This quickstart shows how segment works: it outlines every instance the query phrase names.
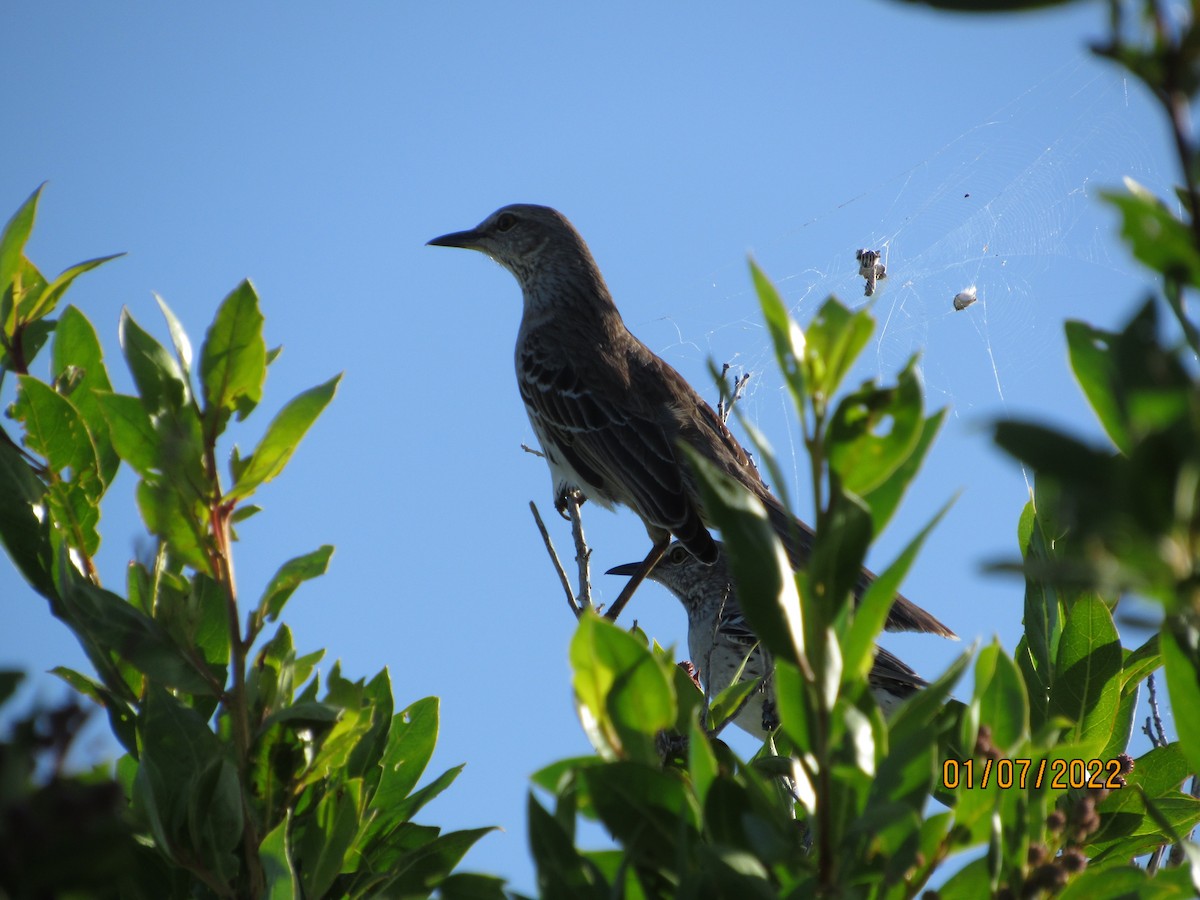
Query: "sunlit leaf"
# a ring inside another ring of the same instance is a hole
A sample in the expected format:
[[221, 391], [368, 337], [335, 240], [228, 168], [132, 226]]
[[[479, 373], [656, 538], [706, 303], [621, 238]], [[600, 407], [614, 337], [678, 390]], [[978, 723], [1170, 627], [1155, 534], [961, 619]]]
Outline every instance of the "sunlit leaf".
[[237, 481], [226, 496], [230, 499], [247, 497], [260, 485], [273, 479], [283, 470], [303, 436], [332, 399], [342, 376], [338, 375], [323, 384], [303, 392], [288, 403], [271, 422], [253, 454], [248, 460]]

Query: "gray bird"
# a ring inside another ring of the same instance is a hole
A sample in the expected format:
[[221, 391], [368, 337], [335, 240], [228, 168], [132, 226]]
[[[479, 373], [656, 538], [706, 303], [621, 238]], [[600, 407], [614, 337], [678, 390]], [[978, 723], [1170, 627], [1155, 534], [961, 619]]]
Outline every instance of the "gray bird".
[[[641, 517], [654, 546], [606, 614], [614, 619], [674, 537], [697, 559], [711, 565], [718, 553], [694, 474], [679, 445], [686, 444], [761, 500], [794, 566], [804, 566], [812, 552], [813, 531], [790, 514], [769, 491], [749, 457], [713, 410], [678, 373], [628, 331], [585, 242], [563, 215], [545, 206], [518, 204], [502, 207], [473, 229], [433, 238], [430, 245], [480, 250], [509, 270], [522, 287], [524, 307], [514, 355], [521, 398], [551, 470], [557, 509], [562, 513], [573, 488], [603, 507], [628, 506]], [[919, 631], [954, 637], [952, 631], [927, 612], [898, 594], [886, 622], [888, 630]], [[875, 576], [864, 568], [855, 592], [860, 596]]]
[[[674, 542], [650, 572], [648, 578], [663, 585], [681, 601], [688, 615], [688, 645], [690, 656], [709, 697], [713, 699], [729, 686], [743, 663], [742, 680], [763, 680], [762, 686], [752, 694], [733, 721], [746, 732], [762, 740], [777, 726], [771, 658], [745, 620], [722, 551], [714, 565], [703, 565], [682, 545]], [[927, 684], [919, 675], [887, 650], [877, 646], [875, 659], [868, 677], [870, 690], [883, 712], [888, 715], [905, 699]], [[640, 564], [632, 563], [611, 568], [607, 574], [631, 575]]]

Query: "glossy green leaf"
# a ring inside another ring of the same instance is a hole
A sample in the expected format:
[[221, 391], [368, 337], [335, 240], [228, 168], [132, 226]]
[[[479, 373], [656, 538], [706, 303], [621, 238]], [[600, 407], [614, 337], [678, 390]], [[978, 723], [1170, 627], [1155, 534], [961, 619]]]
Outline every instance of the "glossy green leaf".
[[528, 797], [527, 816], [530, 850], [537, 867], [538, 886], [540, 897], [573, 897], [606, 900], [610, 895], [607, 883], [596, 865], [576, 851], [573, 842], [556, 819], [530, 793]]
[[673, 861], [680, 842], [695, 838], [699, 814], [680, 779], [658, 767], [631, 762], [616, 762], [606, 765], [584, 769], [581, 773], [602, 823], [635, 859], [640, 858], [663, 864]]
[[843, 644], [844, 678], [866, 677], [873, 662], [873, 648], [875, 639], [883, 629], [889, 611], [903, 580], [928, 536], [943, 518], [957, 497], [946, 503], [929, 522], [906, 546], [899, 556], [876, 577], [860, 600], [852, 624]]
[[874, 320], [865, 308], [854, 313], [832, 296], [827, 298], [806, 330], [806, 342], [804, 346], [804, 369], [811, 391], [825, 405], [832, 398], [869, 339], [874, 327]]
[[248, 497], [258, 486], [271, 480], [281, 473], [305, 433], [332, 399], [342, 375], [338, 375], [323, 384], [303, 392], [288, 403], [272, 421], [238, 479], [226, 496], [231, 499]]
[[45, 287], [34, 303], [21, 309], [20, 314], [22, 321], [29, 322], [42, 318], [52, 312], [66, 291], [78, 276], [114, 259], [124, 256], [123, 252], [81, 262], [65, 270]]
[[81, 580], [69, 581], [64, 590], [63, 600], [73, 625], [87, 635], [107, 653], [115, 653], [160, 684], [195, 694], [210, 694], [215, 690], [206, 673], [200, 670], [191, 656], [175, 645], [158, 623], [115, 594]]
[[96, 452], [83, 417], [70, 401], [36, 378], [22, 375], [18, 379], [20, 387], [17, 402], [13, 410], [13, 415], [25, 425], [25, 444], [34, 452], [42, 456], [53, 471], [61, 473], [69, 471], [72, 483], [76, 485], [91, 499], [98, 499], [102, 491]]
[[201, 353], [201, 378], [208, 410], [238, 411], [243, 419], [261, 400], [266, 371], [266, 347], [263, 337], [263, 317], [260, 310], [258, 297], [250, 281], [244, 280], [224, 299], [208, 331]]
[[798, 325], [789, 315], [787, 308], [777, 290], [757, 264], [751, 258], [750, 265], [752, 277], [766, 324], [774, 345], [777, 362], [791, 393], [797, 412], [803, 415], [805, 390], [803, 362], [805, 354], [805, 335]]
[[321, 576], [327, 571], [328, 563], [334, 549], [331, 545], [324, 545], [313, 552], [291, 559], [282, 565], [269, 582], [258, 604], [259, 615], [273, 622], [277, 619], [285, 604], [297, 587], [305, 581]]
[[150, 684], [138, 723], [140, 746], [139, 766], [134, 786], [134, 804], [145, 811], [161, 848], [184, 848], [192, 844], [187, 834], [188, 807], [197, 774], [204, 771], [225, 753], [221, 743], [198, 714], [159, 686]]
[[1094, 448], [1056, 430], [1027, 422], [1013, 421], [1001, 421], [996, 425], [994, 441], [1008, 453], [1031, 466], [1040, 475], [1047, 475], [1084, 490], [1091, 489], [1101, 491], [1111, 483], [1114, 477], [1114, 461], [1111, 453]]
[[843, 398], [836, 408], [829, 427], [829, 459], [831, 468], [838, 473], [847, 492], [862, 494], [875, 490], [888, 481], [913, 453], [920, 441], [924, 426], [923, 397], [914, 357], [900, 374], [894, 387], [881, 387], [870, 384]]
[[1068, 613], [1055, 664], [1057, 676], [1052, 688], [1049, 710], [1052, 715], [1060, 715], [1076, 723], [1074, 742], [1080, 744], [1087, 758], [1094, 758], [1103, 750], [1114, 728], [1119, 707], [1123, 654], [1110, 612], [1103, 602], [1095, 596], [1085, 596], [1076, 601]]
[[1116, 368], [1111, 351], [1113, 334], [1080, 321], [1069, 321], [1064, 325], [1072, 370], [1091, 407], [1115, 446], [1123, 453], [1128, 454], [1131, 448], [1131, 440], [1115, 389], [1117, 378]]
[[721, 533], [742, 607], [755, 632], [776, 659], [796, 661], [804, 648], [804, 629], [800, 601], [786, 554], [767, 517], [761, 502], [699, 455], [684, 446], [690, 464], [696, 473], [704, 507]]
[[206, 867], [227, 883], [235, 878], [239, 869], [239, 862], [233, 851], [241, 841], [243, 825], [243, 801], [236, 768], [230, 758], [220, 755], [212, 758], [203, 769], [193, 773], [187, 803], [187, 822], [193, 848], [197, 857], [205, 861]]
[[25, 446], [43, 457], [52, 473], [48, 492], [52, 521], [67, 537], [68, 543], [90, 557], [99, 549], [99, 535], [96, 529], [99, 519], [99, 499], [104, 489], [94, 446], [83, 418], [72, 404], [46, 384], [32, 377], [20, 375], [18, 397], [12, 414], [25, 425]]
[[948, 414], [948, 408], [943, 408], [925, 419], [921, 427], [920, 435], [908, 456], [895, 470], [892, 475], [870, 491], [863, 492], [860, 496], [870, 507], [875, 535], [881, 534], [890, 521], [904, 494], [919, 471]]
[[1187, 757], [1193, 772], [1200, 772], [1200, 671], [1194, 649], [1184, 645], [1172, 630], [1163, 629], [1161, 647], [1169, 694], [1180, 746]]
[[305, 896], [320, 897], [327, 892], [342, 869], [346, 854], [359, 828], [362, 783], [360, 779], [350, 778], [330, 787], [322, 796], [301, 834], [294, 840], [293, 851], [296, 868], [300, 874]]
[[209, 541], [204, 509], [196, 503], [187, 501], [171, 486], [159, 480], [153, 482], [143, 481], [137, 486], [137, 499], [139, 510], [148, 530], [165, 541], [172, 555], [201, 572], [212, 577], [211, 562], [207, 552]]
[[981, 650], [977, 658], [975, 676], [975, 696], [980, 705], [980, 722], [991, 729], [993, 743], [1000, 752], [1012, 755], [1029, 734], [1029, 713], [1025, 687], [1017, 666], [996, 641]]
[[439, 703], [437, 697], [428, 697], [414, 703], [392, 718], [386, 746], [381, 763], [382, 775], [374, 795], [370, 798], [369, 806], [385, 815], [412, 792], [431, 758], [437, 740], [439, 717], [438, 709]]
[[569, 649], [577, 707], [586, 729], [590, 726], [597, 751], [602, 755], [657, 762], [656, 734], [675, 722], [675, 704], [673, 681], [648, 648], [635, 637], [609, 621], [591, 614], [581, 616]]
[[1128, 192], [1103, 191], [1100, 196], [1118, 210], [1122, 218], [1122, 235], [1137, 259], [1154, 271], [1164, 273], [1194, 286], [1200, 286], [1200, 254], [1197, 250], [1191, 230], [1171, 213], [1167, 207], [1147, 189], [1127, 176], [1124, 181]]
[[97, 392], [93, 397], [107, 425], [111, 446], [119, 457], [126, 462], [142, 477], [150, 476], [159, 471], [160, 459], [159, 438], [152, 421], [143, 404], [137, 397], [107, 392]]
[[178, 363], [158, 342], [138, 325], [126, 308], [121, 315], [119, 327], [119, 340], [131, 373], [143, 403], [152, 415], [181, 409], [190, 392]]
[[86, 423], [96, 452], [100, 476], [105, 485], [110, 484], [119, 465], [119, 459], [109, 435], [109, 428], [96, 393], [111, 391], [112, 387], [103, 359], [103, 353], [96, 332], [86, 317], [75, 306], [68, 306], [59, 317], [54, 334], [52, 370], [57, 379], [72, 367], [79, 373], [79, 378], [69, 396], [70, 402], [76, 407]]
[[1162, 659], [1160, 649], [1160, 634], [1154, 634], [1141, 646], [1135, 650], [1126, 652], [1123, 665], [1122, 680], [1122, 689], [1128, 689], [1132, 684], [1142, 681], [1149, 675], [1162, 666]]
[[0, 293], [8, 290], [21, 262], [24, 247], [30, 235], [35, 220], [38, 201], [45, 182], [31, 194], [17, 211], [9, 220], [0, 236]]
[[18, 450], [0, 429], [0, 537], [11, 559], [22, 575], [37, 592], [48, 598], [56, 597], [57, 593], [51, 573], [51, 553], [49, 537], [49, 522], [36, 512], [44, 503], [45, 487], [36, 477]]
[[260, 844], [260, 856], [266, 883], [264, 900], [301, 900], [302, 895], [300, 883], [292, 862], [289, 835], [291, 823], [290, 810], [285, 818], [276, 825], [264, 838]]

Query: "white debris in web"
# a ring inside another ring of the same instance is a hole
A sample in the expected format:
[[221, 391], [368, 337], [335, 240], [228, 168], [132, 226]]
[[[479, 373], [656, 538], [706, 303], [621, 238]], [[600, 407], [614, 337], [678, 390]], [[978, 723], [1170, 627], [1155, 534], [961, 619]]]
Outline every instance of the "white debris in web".
[[973, 285], [956, 294], [953, 299], [953, 306], [956, 311], [962, 311], [977, 301], [977, 288]]

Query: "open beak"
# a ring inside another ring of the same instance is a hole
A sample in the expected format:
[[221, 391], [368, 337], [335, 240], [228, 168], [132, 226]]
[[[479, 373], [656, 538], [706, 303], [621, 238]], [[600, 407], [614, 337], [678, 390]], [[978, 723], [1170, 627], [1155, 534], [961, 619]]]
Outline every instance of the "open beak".
[[625, 575], [630, 576], [635, 574], [640, 568], [642, 564], [641, 562], [621, 564], [607, 570], [605, 574], [614, 575]]
[[436, 237], [428, 241], [426, 245], [462, 248], [467, 249], [477, 249], [481, 235], [477, 229], [451, 233]]

